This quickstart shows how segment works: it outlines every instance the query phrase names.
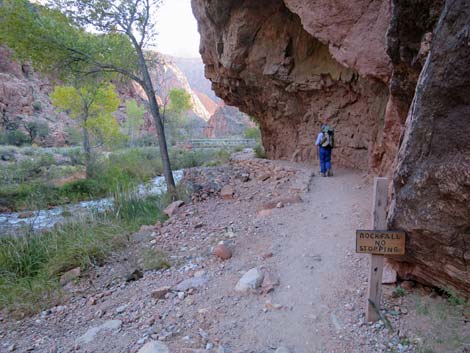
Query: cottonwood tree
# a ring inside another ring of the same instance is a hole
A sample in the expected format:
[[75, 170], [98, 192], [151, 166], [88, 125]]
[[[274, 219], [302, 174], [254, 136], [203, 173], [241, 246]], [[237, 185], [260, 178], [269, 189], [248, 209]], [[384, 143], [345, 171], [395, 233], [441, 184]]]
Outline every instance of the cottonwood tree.
[[[149, 71], [149, 65], [159, 65], [156, 61], [149, 61], [157, 56], [150, 57], [144, 48], [155, 38], [155, 22], [152, 15], [159, 7], [160, 0], [50, 0], [47, 7], [32, 4], [25, 0], [0, 0], [0, 19], [3, 23], [0, 27], [0, 41], [14, 49], [21, 57], [40, 64], [42, 69], [58, 69], [63, 77], [71, 76], [75, 78], [82, 76], [110, 73], [118, 73], [134, 81], [141, 86], [147, 97], [150, 112], [155, 123], [165, 179], [170, 193], [175, 197], [175, 184], [171, 169], [162, 117]], [[84, 28], [93, 29], [93, 32], [86, 32]]]
[[[157, 101], [155, 88], [150, 75], [149, 65], [159, 65], [150, 59], [156, 57], [146, 54], [145, 47], [155, 39], [156, 31], [156, 24], [153, 15], [160, 5], [161, 0], [51, 0], [50, 3], [65, 14], [69, 18], [83, 27], [91, 27], [100, 33], [107, 34], [120, 34], [128, 38], [134, 50], [136, 61], [137, 70], [133, 67], [124, 62], [113, 62], [108, 55], [104, 59], [97, 58], [94, 62], [94, 72], [117, 72], [131, 79], [140, 85], [145, 93], [148, 101], [149, 109], [155, 123], [163, 167], [164, 176], [170, 193], [175, 194], [175, 184], [170, 163], [162, 115]], [[116, 51], [115, 56], [120, 54]]]
[[126, 111], [127, 117], [124, 123], [124, 127], [129, 137], [130, 146], [134, 146], [136, 133], [141, 127], [144, 123], [144, 117], [145, 111], [144, 107], [140, 106], [135, 99], [131, 99], [126, 102]]
[[83, 135], [82, 142], [85, 155], [85, 162], [87, 178], [91, 175], [90, 165], [92, 153], [92, 145], [90, 139], [90, 134], [97, 140], [102, 143], [111, 144], [121, 138], [119, 131], [119, 125], [112, 114], [119, 108], [120, 101], [113, 84], [94, 84], [84, 85], [78, 88], [73, 86], [57, 86], [51, 94], [52, 103], [58, 108], [67, 112], [71, 118], [79, 120]]

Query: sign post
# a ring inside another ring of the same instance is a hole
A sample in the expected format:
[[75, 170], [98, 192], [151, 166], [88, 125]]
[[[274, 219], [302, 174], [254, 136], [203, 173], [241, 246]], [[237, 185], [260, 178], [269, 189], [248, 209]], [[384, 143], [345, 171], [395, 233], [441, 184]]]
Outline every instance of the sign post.
[[368, 288], [368, 298], [366, 310], [366, 320], [369, 322], [379, 320], [380, 311], [380, 307], [382, 279], [384, 255], [403, 255], [405, 252], [405, 233], [401, 231], [388, 231], [386, 221], [387, 211], [388, 182], [388, 178], [375, 178], [374, 184], [373, 205], [373, 222], [372, 226], [373, 230], [356, 230], [356, 253], [367, 253], [371, 254]]

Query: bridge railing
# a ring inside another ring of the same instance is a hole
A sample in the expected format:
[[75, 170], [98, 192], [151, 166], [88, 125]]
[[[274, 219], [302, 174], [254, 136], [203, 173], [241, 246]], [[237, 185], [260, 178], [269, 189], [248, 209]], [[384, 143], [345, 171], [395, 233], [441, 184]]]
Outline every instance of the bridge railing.
[[189, 145], [193, 148], [210, 148], [231, 147], [241, 146], [248, 147], [256, 147], [256, 140], [252, 139], [191, 139], [186, 142], [185, 145]]

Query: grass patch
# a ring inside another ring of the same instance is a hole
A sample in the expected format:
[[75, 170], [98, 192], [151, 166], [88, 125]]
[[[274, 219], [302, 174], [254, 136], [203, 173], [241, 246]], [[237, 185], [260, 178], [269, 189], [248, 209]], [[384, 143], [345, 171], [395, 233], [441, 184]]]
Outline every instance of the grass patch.
[[254, 151], [257, 158], [261, 158], [263, 159], [267, 158], [264, 148], [261, 144], [257, 144], [259, 145], [255, 146]]
[[[40, 233], [31, 233], [18, 237], [6, 237], [0, 238], [0, 308], [10, 310], [18, 313], [31, 314], [59, 303], [62, 295], [59, 284], [59, 279], [62, 274], [75, 267], [79, 267], [84, 271], [95, 265], [102, 265], [113, 251], [123, 247], [127, 244], [130, 232], [137, 230], [142, 224], [153, 224], [158, 220], [165, 219], [159, 207], [161, 200], [155, 197], [147, 197], [143, 198], [129, 192], [123, 192], [115, 195], [114, 207], [105, 213], [95, 214], [57, 226], [50, 230]], [[155, 257], [147, 256], [150, 268], [163, 268], [168, 265], [165, 257], [159, 255]]]
[[402, 297], [406, 295], [406, 290], [399, 285], [394, 289], [393, 294], [396, 297]]
[[169, 262], [165, 253], [160, 250], [149, 248], [147, 248], [142, 250], [141, 260], [142, 264], [144, 270], [153, 270], [166, 269], [171, 267]]

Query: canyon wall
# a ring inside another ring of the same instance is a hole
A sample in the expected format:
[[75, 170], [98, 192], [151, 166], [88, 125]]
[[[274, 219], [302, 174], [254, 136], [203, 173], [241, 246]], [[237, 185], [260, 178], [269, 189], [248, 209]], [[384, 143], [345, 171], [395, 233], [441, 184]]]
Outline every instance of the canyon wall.
[[366, 170], [375, 175], [394, 176], [391, 192], [390, 225], [408, 231], [407, 255], [392, 262], [402, 277], [415, 279], [444, 288], [453, 288], [469, 294], [470, 278], [466, 271], [469, 254], [466, 242], [470, 234], [469, 164], [468, 84], [470, 61], [468, 36], [470, 32], [468, 4], [465, 0], [389, 0], [356, 1], [336, 0], [262, 0], [258, 1], [212, 0], [192, 0], [193, 11], [198, 21], [201, 38], [200, 52], [215, 93], [229, 104], [236, 106], [259, 121], [264, 145], [269, 158], [310, 161], [315, 159], [313, 143], [321, 123], [326, 122], [334, 126], [337, 146], [333, 154], [334, 163]]
[[402, 277], [413, 278], [447, 289], [457, 288], [468, 297], [470, 290], [470, 163], [470, 2], [463, 0], [447, 1], [437, 26], [426, 63], [420, 75], [414, 98], [410, 109], [393, 179], [395, 195], [389, 216], [391, 227], [405, 229], [409, 234], [406, 257], [399, 259], [397, 268]]
[[[193, 9], [198, 21], [202, 38], [200, 51], [206, 66], [206, 75], [212, 82], [213, 89], [226, 103], [236, 106], [259, 121], [265, 150], [270, 158], [309, 160], [316, 158], [314, 141], [323, 121], [334, 125], [337, 148], [334, 154], [334, 160], [343, 165], [367, 170], [371, 166], [378, 170], [386, 170], [385, 165], [390, 165], [397, 147], [397, 141], [392, 143], [392, 151], [387, 154], [383, 125], [387, 124], [400, 133], [403, 117], [390, 119], [388, 103], [390, 99], [387, 81], [391, 74], [390, 61], [385, 52], [385, 40], [387, 17], [380, 18], [379, 14], [375, 14], [378, 33], [369, 36], [370, 48], [343, 55], [344, 47], [358, 48], [346, 34], [352, 32], [367, 33], [365, 25], [355, 26], [356, 18], [368, 18], [371, 11], [377, 7], [382, 13], [383, 4], [371, 8], [365, 7], [356, 12], [340, 11], [344, 15], [350, 15], [351, 19], [336, 17], [337, 21], [351, 24], [344, 28], [344, 34], [327, 41], [328, 33], [337, 33], [334, 23], [328, 28], [322, 25], [324, 35], [319, 37], [312, 35], [316, 30], [314, 23], [305, 19], [310, 19], [311, 5], [303, 7], [294, 1], [285, 3], [281, 0], [241, 1], [222, 0], [210, 3], [203, 0], [193, 0]], [[373, 56], [366, 60], [364, 50]], [[324, 13], [321, 18], [336, 15]]]

